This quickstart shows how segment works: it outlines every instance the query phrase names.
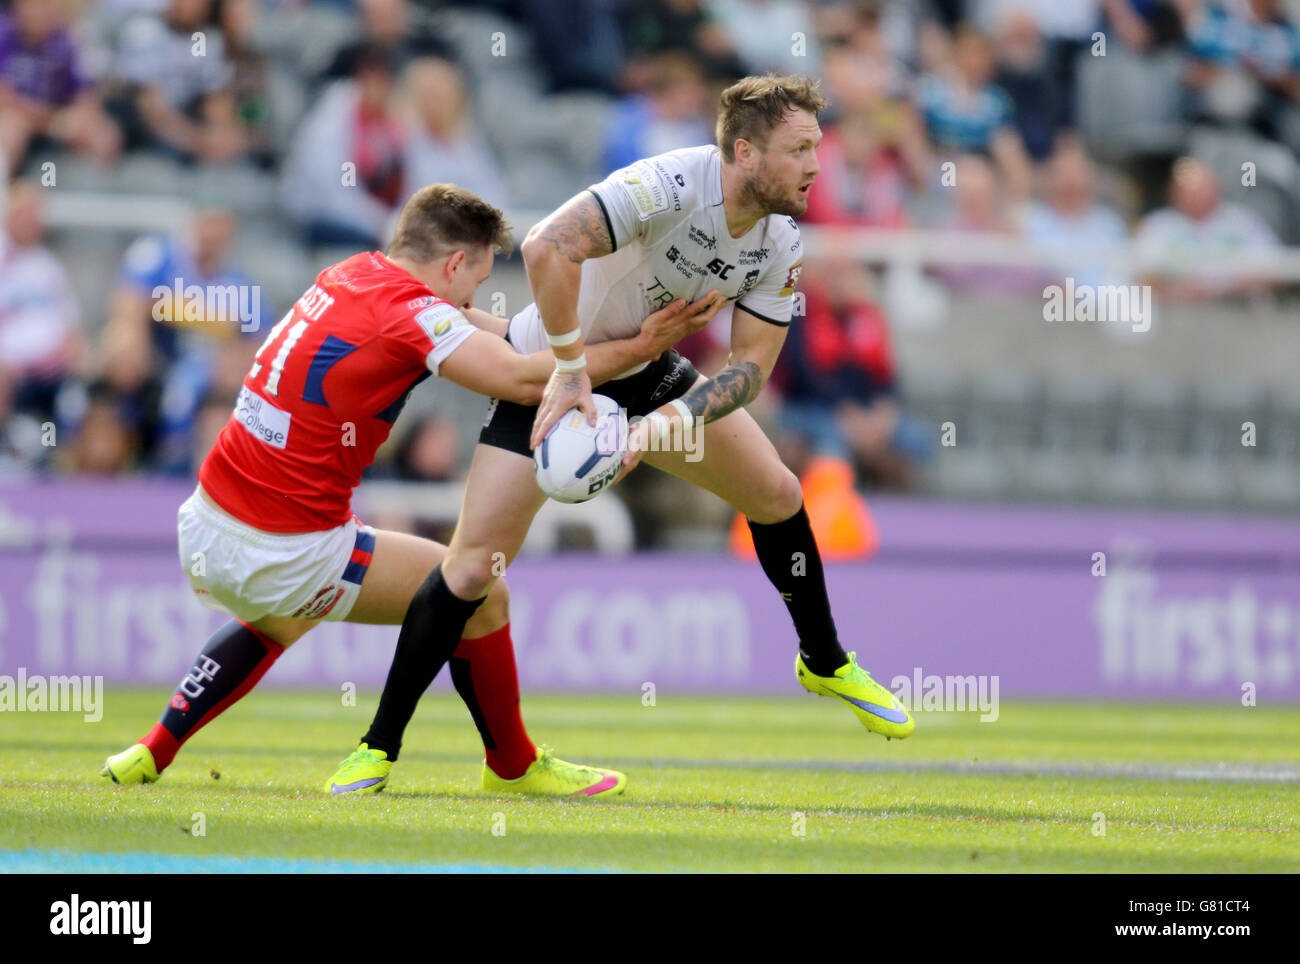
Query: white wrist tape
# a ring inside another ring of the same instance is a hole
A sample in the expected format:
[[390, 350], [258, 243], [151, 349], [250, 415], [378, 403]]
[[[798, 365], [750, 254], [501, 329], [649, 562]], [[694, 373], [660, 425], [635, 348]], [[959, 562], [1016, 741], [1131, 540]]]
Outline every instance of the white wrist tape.
[[554, 347], [564, 347], [572, 344], [581, 338], [582, 334], [580, 327], [565, 333], [557, 335], [548, 332], [547, 337], [550, 344]]
[[694, 427], [696, 421], [696, 417], [689, 407], [680, 397], [671, 401], [669, 404], [678, 411], [682, 418], [684, 430], [689, 430]]
[[575, 359], [556, 359], [556, 370], [565, 372], [576, 371], [585, 368], [587, 364], [587, 360], [585, 351]]

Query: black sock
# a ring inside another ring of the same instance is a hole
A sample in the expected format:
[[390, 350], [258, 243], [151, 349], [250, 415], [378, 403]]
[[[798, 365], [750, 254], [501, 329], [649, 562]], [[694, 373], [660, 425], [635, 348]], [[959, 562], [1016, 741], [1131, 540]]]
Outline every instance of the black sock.
[[376, 714], [363, 740], [370, 748], [386, 751], [389, 760], [396, 760], [404, 732], [421, 697], [458, 645], [468, 621], [484, 599], [466, 601], [453, 594], [443, 579], [440, 565], [431, 572], [412, 599], [401, 628], [395, 653]]
[[847, 662], [847, 655], [839, 643], [826, 590], [823, 567], [805, 508], [801, 505], [799, 511], [787, 520], [772, 524], [759, 524], [747, 519], [759, 560], [766, 575], [782, 596], [795, 626], [804, 660], [810, 670], [817, 675], [828, 676]]
[[151, 750], [159, 772], [170, 764], [182, 744], [203, 726], [245, 695], [259, 680], [283, 652], [281, 645], [237, 620], [231, 620], [218, 629], [208, 640], [189, 672], [180, 682], [159, 722], [141, 742]]

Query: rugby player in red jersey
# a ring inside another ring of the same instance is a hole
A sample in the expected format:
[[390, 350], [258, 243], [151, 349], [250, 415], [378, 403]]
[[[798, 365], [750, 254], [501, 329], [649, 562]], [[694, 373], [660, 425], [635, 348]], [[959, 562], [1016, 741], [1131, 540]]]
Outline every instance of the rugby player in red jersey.
[[[140, 741], [105, 762], [101, 773], [119, 783], [154, 782], [187, 739], [251, 690], [285, 649], [323, 619], [402, 626], [397, 650], [440, 665], [450, 659], [454, 682], [485, 742], [484, 787], [530, 793], [599, 795], [622, 792], [626, 779], [615, 771], [566, 763], [535, 747], [522, 724], [505, 585], [499, 581], [485, 600], [464, 603], [447, 593], [438, 572], [447, 547], [412, 535], [371, 529], [353, 515], [350, 498], [416, 384], [433, 373], [482, 394], [536, 405], [555, 366], [552, 352], [517, 353], [504, 338], [506, 322], [471, 307], [476, 288], [490, 275], [495, 249], [510, 250], [510, 230], [499, 209], [455, 185], [429, 185], [404, 205], [388, 252], [359, 253], [322, 271], [264, 341], [242, 386], [231, 418], [199, 470], [198, 488], [178, 511], [179, 559], [199, 600], [232, 616], [207, 642], [154, 726]], [[684, 334], [702, 327], [722, 305], [713, 292], [689, 306], [680, 300], [652, 316], [640, 335], [589, 349], [593, 382], [659, 356]], [[435, 652], [407, 618], [449, 601], [465, 608], [464, 635], [449, 652]], [[364, 742], [353, 758], [359, 780], [330, 781], [332, 792], [378, 792], [399, 749], [371, 750]]]

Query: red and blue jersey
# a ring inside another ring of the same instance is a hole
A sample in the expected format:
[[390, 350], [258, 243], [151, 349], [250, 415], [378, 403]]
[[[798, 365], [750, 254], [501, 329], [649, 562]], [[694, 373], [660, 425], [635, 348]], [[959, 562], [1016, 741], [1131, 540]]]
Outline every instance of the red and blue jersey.
[[475, 330], [458, 308], [434, 296], [428, 287], [377, 252], [359, 254], [327, 268], [268, 335], [245, 378], [232, 415], [200, 469], [199, 482], [212, 499], [229, 514], [263, 531], [281, 533], [316, 531], [341, 526], [351, 518], [351, 494], [387, 437], [411, 390]]

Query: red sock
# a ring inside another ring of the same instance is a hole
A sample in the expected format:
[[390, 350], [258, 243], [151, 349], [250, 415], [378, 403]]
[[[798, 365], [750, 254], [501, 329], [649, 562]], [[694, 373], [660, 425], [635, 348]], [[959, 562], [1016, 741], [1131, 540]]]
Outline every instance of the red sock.
[[201, 728], [249, 692], [284, 651], [279, 643], [240, 621], [230, 621], [211, 637], [188, 674], [182, 680], [159, 721], [144, 738], [138, 741], [149, 749], [159, 772], [171, 763], [180, 747]]
[[520, 693], [509, 623], [499, 629], [478, 638], [462, 638], [450, 661], [452, 680], [459, 694], [468, 707], [484, 743], [486, 763], [496, 775], [504, 779], [517, 779], [536, 758], [537, 751], [526, 731], [520, 713]]

